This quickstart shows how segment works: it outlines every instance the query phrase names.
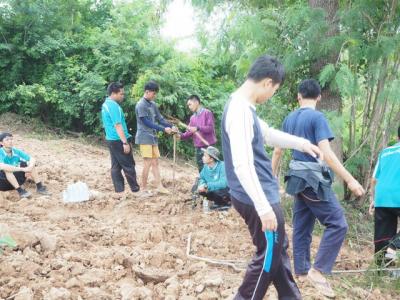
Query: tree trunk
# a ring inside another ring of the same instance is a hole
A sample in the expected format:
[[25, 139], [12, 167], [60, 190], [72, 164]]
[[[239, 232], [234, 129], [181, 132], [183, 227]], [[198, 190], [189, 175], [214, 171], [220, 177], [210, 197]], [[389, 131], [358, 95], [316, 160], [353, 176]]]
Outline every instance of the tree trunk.
[[[328, 29], [326, 33], [327, 38], [337, 35], [339, 32], [338, 21], [336, 17], [339, 5], [338, 0], [309, 0], [310, 7], [314, 9], [322, 9], [325, 13], [325, 18], [328, 25]], [[342, 113], [342, 101], [338, 91], [331, 90], [329, 84], [322, 89], [322, 101], [319, 102], [318, 109], [330, 112], [334, 112], [340, 116]], [[315, 61], [311, 67], [311, 75], [316, 78], [317, 78], [320, 72], [324, 66], [330, 63], [335, 64], [338, 58], [339, 52], [335, 50], [333, 50], [324, 57], [320, 57], [317, 61]], [[339, 132], [336, 132], [336, 136], [334, 140], [331, 144], [333, 150], [341, 162], [343, 161], [342, 138]], [[339, 180], [341, 187], [342, 192], [343, 190], [343, 182]]]

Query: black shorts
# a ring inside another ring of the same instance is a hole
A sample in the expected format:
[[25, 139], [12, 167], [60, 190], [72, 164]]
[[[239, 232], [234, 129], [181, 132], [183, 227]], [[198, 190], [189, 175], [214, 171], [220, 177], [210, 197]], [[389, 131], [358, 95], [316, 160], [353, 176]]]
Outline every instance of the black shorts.
[[[15, 188], [11, 185], [7, 179], [5, 174], [4, 171], [0, 171], [0, 191], [5, 191], [14, 190]], [[16, 178], [19, 185], [22, 185], [26, 180], [25, 172], [19, 171], [17, 172], [13, 172], [13, 173]], [[27, 166], [26, 165], [26, 164], [21, 163], [21, 167]]]

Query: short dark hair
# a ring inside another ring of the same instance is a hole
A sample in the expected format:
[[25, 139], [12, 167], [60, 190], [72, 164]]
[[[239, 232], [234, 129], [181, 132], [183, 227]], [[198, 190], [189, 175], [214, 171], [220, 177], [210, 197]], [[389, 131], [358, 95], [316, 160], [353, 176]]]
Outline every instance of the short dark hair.
[[264, 55], [257, 58], [252, 65], [248, 73], [247, 78], [255, 82], [259, 82], [266, 78], [270, 78], [274, 84], [279, 84], [283, 83], [285, 77], [285, 73], [283, 65], [275, 58], [268, 55]]
[[107, 93], [109, 97], [112, 93], [116, 93], [120, 92], [120, 90], [124, 88], [123, 84], [120, 82], [112, 82], [108, 85], [107, 89]]
[[0, 133], [0, 142], [1, 142], [7, 137], [12, 137], [12, 134], [7, 132], [2, 132], [4, 133]]
[[194, 94], [192, 95], [191, 95], [186, 99], [189, 100], [194, 100], [200, 103], [201, 103], [200, 97], [198, 95]]
[[159, 90], [159, 86], [157, 82], [153, 80], [151, 80], [147, 82], [144, 87], [144, 91], [149, 91], [158, 92]]
[[317, 97], [321, 95], [321, 88], [318, 82], [314, 79], [306, 79], [301, 82], [298, 88], [298, 92], [303, 98], [310, 99], [314, 99], [319, 98]]

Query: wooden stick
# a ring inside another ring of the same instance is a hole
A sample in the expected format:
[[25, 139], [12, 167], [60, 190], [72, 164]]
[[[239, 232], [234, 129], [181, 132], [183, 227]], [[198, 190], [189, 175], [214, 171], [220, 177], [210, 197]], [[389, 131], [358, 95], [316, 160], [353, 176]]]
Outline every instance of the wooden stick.
[[175, 133], [173, 136], [173, 167], [172, 171], [173, 189], [173, 194], [175, 198], [175, 176], [176, 158], [176, 152], [177, 138]]
[[369, 272], [386, 271], [400, 271], [400, 268], [377, 268], [373, 269], [363, 269], [345, 270], [333, 270], [332, 273], [333, 274], [353, 273], [364, 273]]
[[191, 237], [192, 233], [190, 233], [188, 237], [186, 253], [187, 257], [191, 259], [202, 261], [212, 264], [217, 265], [223, 265], [228, 266], [232, 268], [236, 271], [242, 271], [247, 269], [236, 265], [239, 263], [245, 263], [247, 262], [242, 262], [230, 260], [221, 260], [203, 257], [202, 257], [195, 255], [190, 254], [191, 250]]
[[[189, 233], [187, 242], [186, 253], [187, 257], [196, 260], [204, 261], [216, 265], [223, 265], [228, 266], [232, 268], [236, 271], [242, 271], [247, 269], [238, 265], [247, 263], [244, 261], [226, 260], [222, 260], [204, 257], [199, 256], [191, 254], [191, 247], [192, 233]], [[343, 270], [333, 270], [331, 274], [344, 274], [361, 273], [381, 271], [396, 271], [400, 272], [400, 268], [376, 268], [374, 269], [365, 269]]]

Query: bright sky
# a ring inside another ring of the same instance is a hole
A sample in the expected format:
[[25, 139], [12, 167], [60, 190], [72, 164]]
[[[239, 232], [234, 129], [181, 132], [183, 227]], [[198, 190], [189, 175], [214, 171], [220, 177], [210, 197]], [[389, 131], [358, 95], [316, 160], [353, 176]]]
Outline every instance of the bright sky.
[[167, 11], [164, 16], [165, 24], [161, 30], [162, 36], [168, 39], [177, 40], [177, 49], [187, 52], [198, 47], [199, 47], [195, 34], [196, 26], [194, 10], [189, 1], [181, 0], [174, 0], [168, 7]]

